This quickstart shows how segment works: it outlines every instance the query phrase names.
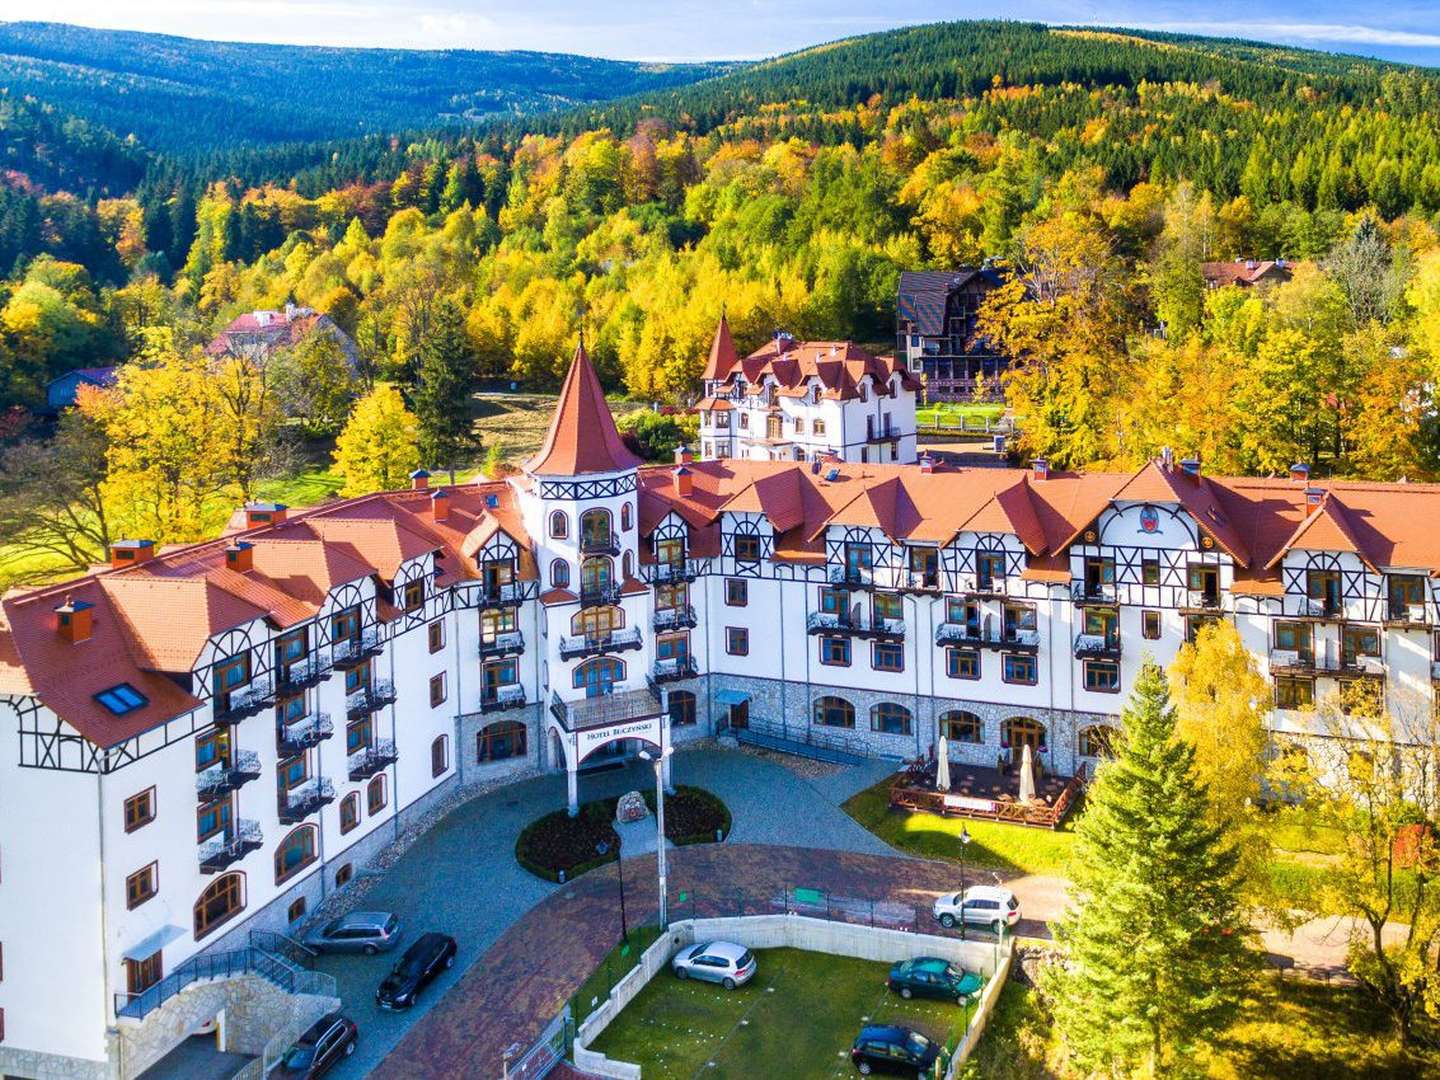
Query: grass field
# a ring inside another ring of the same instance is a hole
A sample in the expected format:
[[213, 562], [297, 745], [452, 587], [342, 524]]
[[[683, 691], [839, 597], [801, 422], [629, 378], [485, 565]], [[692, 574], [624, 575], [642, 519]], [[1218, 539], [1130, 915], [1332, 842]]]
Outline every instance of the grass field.
[[[1358, 988], [1266, 974], [1257, 978], [1238, 1019], [1211, 1048], [1196, 1055], [1204, 1074], [1217, 1080], [1338, 1080], [1355, 1077], [1384, 1080], [1440, 1075], [1440, 1053], [1402, 1050], [1371, 1000]], [[984, 1035], [962, 1075], [987, 1080], [1045, 1080], [1062, 1075], [1051, 1067], [1057, 1040], [1035, 990], [1012, 980], [1005, 986]]]
[[976, 421], [985, 419], [996, 420], [1003, 415], [1005, 408], [1004, 403], [935, 403], [917, 409], [917, 422], [923, 426], [933, 426], [939, 421], [954, 423], [964, 420]]
[[[556, 399], [556, 395], [517, 393], [485, 393], [475, 395], [472, 411], [478, 431], [487, 447], [497, 439], [501, 444], [504, 459], [517, 466], [539, 448], [548, 429]], [[646, 406], [636, 402], [611, 398], [608, 403], [616, 419]]]
[[748, 985], [729, 992], [713, 984], [678, 980], [667, 971], [657, 975], [599, 1037], [593, 1047], [614, 1059], [640, 1064], [645, 1080], [688, 1080], [695, 1076], [726, 1078], [784, 1077], [788, 1080], [824, 1080], [855, 1075], [848, 1052], [858, 1031], [867, 1022], [902, 1024], [944, 1043], [960, 1036], [966, 1021], [966, 1007], [937, 1002], [905, 1001], [883, 985], [890, 965], [791, 949], [758, 950], [758, 972]]

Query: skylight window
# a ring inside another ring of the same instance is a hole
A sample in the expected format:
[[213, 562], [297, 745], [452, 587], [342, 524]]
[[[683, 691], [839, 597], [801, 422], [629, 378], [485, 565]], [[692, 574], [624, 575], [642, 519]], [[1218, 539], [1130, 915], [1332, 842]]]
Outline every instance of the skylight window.
[[96, 699], [112, 713], [118, 716], [124, 715], [147, 704], [148, 699], [128, 683], [122, 683], [94, 695]]

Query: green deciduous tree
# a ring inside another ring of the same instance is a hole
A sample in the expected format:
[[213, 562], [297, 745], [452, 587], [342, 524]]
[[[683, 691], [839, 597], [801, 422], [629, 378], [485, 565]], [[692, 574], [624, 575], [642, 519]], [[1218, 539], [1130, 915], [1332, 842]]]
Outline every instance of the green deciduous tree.
[[342, 495], [351, 496], [399, 488], [411, 472], [420, 466], [420, 455], [416, 448], [417, 424], [415, 416], [407, 409], [400, 393], [392, 384], [380, 384], [358, 402], [338, 438], [334, 458], [336, 470], [345, 478]]

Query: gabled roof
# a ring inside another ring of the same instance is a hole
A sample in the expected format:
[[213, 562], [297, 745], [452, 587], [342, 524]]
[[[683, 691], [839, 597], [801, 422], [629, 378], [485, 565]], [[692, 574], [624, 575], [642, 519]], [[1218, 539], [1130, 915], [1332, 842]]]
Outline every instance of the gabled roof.
[[[772, 379], [780, 396], [803, 397], [814, 383], [818, 383], [821, 397], [832, 400], [853, 400], [859, 396], [861, 386], [869, 377], [877, 394], [890, 395], [892, 377], [898, 375], [905, 390], [918, 391], [919, 382], [903, 363], [892, 357], [878, 357], [849, 341], [799, 341], [780, 333], [743, 359], [736, 359], [723, 318], [706, 367], [706, 380], [727, 381], [739, 375], [753, 391]], [[696, 407], [704, 409], [726, 408], [719, 398], [708, 397]]]
[[908, 320], [916, 333], [929, 336], [937, 336], [945, 333], [944, 318], [949, 295], [978, 279], [987, 289], [1002, 283], [1000, 275], [990, 268], [963, 267], [952, 271], [905, 271], [901, 273], [898, 287], [897, 306], [900, 318]]
[[1140, 468], [1113, 496], [1113, 501], [1176, 503], [1182, 506], [1202, 530], [1207, 534], [1241, 566], [1249, 566], [1251, 554], [1220, 502], [1213, 483], [1207, 476], [1191, 476], [1182, 469], [1156, 461], [1150, 461]]
[[540, 449], [524, 466], [530, 474], [561, 476], [621, 472], [639, 467], [642, 461], [625, 446], [619, 435], [599, 382], [582, 342], [578, 346], [564, 384], [545, 440]]
[[1321, 494], [1319, 503], [1299, 524], [1286, 542], [1275, 553], [1266, 565], [1268, 570], [1278, 565], [1290, 550], [1340, 552], [1344, 551], [1356, 554], [1371, 570], [1377, 570], [1383, 559], [1373, 553], [1364, 529], [1355, 519], [1334, 491], [1326, 491]]

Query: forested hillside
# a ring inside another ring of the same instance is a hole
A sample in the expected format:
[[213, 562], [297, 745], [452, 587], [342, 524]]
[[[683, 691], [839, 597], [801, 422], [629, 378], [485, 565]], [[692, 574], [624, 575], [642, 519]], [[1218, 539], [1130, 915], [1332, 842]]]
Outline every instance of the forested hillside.
[[[1016, 278], [985, 310], [986, 327], [1018, 360], [1005, 389], [1024, 432], [1019, 452], [1048, 455], [1057, 467], [1136, 464], [1168, 445], [1224, 471], [1267, 473], [1304, 459], [1320, 473], [1412, 478], [1440, 476], [1435, 387], [1440, 384], [1440, 106], [1435, 73], [1248, 44], [1058, 31], [1018, 24], [958, 24], [881, 34], [827, 46], [651, 98], [456, 133], [336, 143], [321, 167], [298, 148], [236, 154], [224, 163], [156, 157], [131, 195], [35, 195], [43, 217], [0, 290], [0, 401], [34, 405], [47, 379], [69, 368], [128, 358], [120, 390], [93, 406], [103, 477], [120, 521], [162, 502], [143, 479], [169, 462], [201, 460], [143, 421], [157, 400], [199, 410], [168, 425], [178, 439], [242, 404], [261, 411], [227, 425], [250, 440], [192, 483], [207, 499], [253, 489], [258, 469], [283, 467], [271, 444], [283, 432], [327, 437], [356, 422], [418, 432], [421, 461], [444, 465], [470, 454], [452, 404], [478, 376], [553, 387], [581, 329], [606, 383], [646, 398], [686, 400], [723, 305], [743, 348], [782, 328], [801, 336], [883, 342], [891, 336], [899, 271], [996, 260]], [[237, 389], [222, 402], [192, 352], [237, 313], [294, 302], [326, 312], [357, 341], [363, 370], [303, 351], [272, 372], [229, 371]], [[1246, 257], [1292, 259], [1295, 280], [1271, 290], [1206, 289], [1201, 262]], [[131, 530], [167, 541], [194, 530], [195, 516], [144, 517]]]
[[16, 95], [31, 95], [125, 136], [133, 134], [150, 148], [173, 151], [301, 142], [477, 122], [496, 115], [541, 111], [694, 81], [734, 66], [643, 64], [560, 54], [458, 50], [343, 49], [215, 42], [133, 32], [98, 30], [55, 23], [0, 23], [0, 85]]

